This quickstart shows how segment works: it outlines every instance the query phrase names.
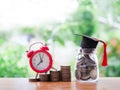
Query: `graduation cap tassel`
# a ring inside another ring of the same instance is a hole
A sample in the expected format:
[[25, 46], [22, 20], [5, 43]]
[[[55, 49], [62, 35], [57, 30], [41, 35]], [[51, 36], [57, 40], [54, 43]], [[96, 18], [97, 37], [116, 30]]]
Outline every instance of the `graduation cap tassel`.
[[101, 43], [103, 43], [104, 49], [103, 53], [103, 57], [102, 66], [107, 66], [108, 64], [107, 60], [108, 62], [107, 55], [106, 49], [107, 45], [104, 41], [100, 40]]

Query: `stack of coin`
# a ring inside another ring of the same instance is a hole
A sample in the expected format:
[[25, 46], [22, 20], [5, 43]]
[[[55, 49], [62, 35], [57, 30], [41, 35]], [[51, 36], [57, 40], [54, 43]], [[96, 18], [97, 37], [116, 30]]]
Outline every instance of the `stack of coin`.
[[59, 72], [60, 74], [60, 78], [59, 76], [60, 81], [62, 81], [62, 77], [61, 70]]
[[70, 66], [61, 66], [61, 75], [62, 81], [68, 82], [66, 81], [71, 81], [71, 70]]
[[39, 75], [40, 77], [40, 81], [44, 82], [49, 81], [50, 81], [50, 74], [41, 74]]
[[57, 82], [55, 81], [60, 81], [60, 71], [50, 71], [50, 81]]

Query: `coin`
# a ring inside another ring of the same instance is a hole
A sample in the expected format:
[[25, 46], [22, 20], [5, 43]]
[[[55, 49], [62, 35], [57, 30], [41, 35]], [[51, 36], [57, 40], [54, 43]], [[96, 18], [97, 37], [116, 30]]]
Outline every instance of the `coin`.
[[84, 80], [88, 80], [90, 77], [89, 72], [87, 71], [85, 72], [81, 72], [81, 79]]
[[88, 67], [89, 72], [90, 71], [96, 68], [96, 66], [90, 65]]
[[62, 81], [71, 81], [71, 67], [69, 66], [61, 66], [61, 77]]
[[40, 81], [45, 81], [43, 82], [47, 81], [50, 81], [50, 74], [40, 74]]
[[50, 80], [55, 82], [56, 81], [60, 81], [60, 72], [58, 71], [50, 71]]
[[95, 61], [92, 59], [91, 59], [89, 55], [84, 55], [85, 59], [86, 62], [91, 64], [95, 64]]
[[62, 81], [71, 81], [71, 72], [63, 72], [61, 73]]
[[40, 81], [40, 79], [30, 78], [29, 77], [29, 81], [32, 82], [36, 82]]
[[85, 61], [84, 60], [77, 62], [77, 63], [76, 67], [79, 68], [80, 68], [81, 65], [85, 64]]
[[79, 56], [77, 60], [79, 61], [86, 60], [84, 59], [86, 58], [82, 57]]
[[79, 70], [75, 70], [75, 76], [77, 80], [80, 80], [81, 76], [81, 72]]
[[93, 69], [90, 73], [90, 75], [92, 79], [96, 79], [97, 77], [97, 69]]
[[66, 70], [70, 71], [71, 69], [71, 67], [69, 66], [61, 66], [61, 71], [65, 71], [63, 70], [67, 71]]
[[88, 71], [88, 66], [86, 65], [81, 65], [80, 68], [81, 72], [86, 72], [87, 69]]

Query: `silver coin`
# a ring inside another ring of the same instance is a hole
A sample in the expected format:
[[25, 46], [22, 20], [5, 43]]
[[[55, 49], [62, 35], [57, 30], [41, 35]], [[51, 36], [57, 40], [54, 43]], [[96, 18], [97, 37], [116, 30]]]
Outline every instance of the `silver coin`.
[[82, 62], [86, 60], [84, 59], [86, 58], [82, 57], [77, 61]]
[[80, 68], [81, 72], [86, 72], [88, 70], [88, 66], [86, 65], [81, 65]]
[[96, 66], [90, 65], [88, 67], [89, 72], [90, 71], [96, 68]]
[[82, 60], [78, 62], [77, 61], [77, 66], [75, 67], [80, 68], [81, 65], [85, 64], [85, 62], [86, 61]]
[[87, 71], [85, 72], [81, 72], [81, 80], [88, 80], [90, 77], [89, 72]]
[[77, 80], [80, 80], [81, 76], [81, 72], [79, 70], [75, 70], [75, 76]]
[[96, 79], [97, 77], [97, 69], [93, 69], [92, 71], [91, 69], [90, 75], [92, 79]]
[[84, 55], [85, 59], [86, 62], [91, 64], [95, 64], [95, 63], [94, 59], [90, 59], [92, 58], [88, 55]]

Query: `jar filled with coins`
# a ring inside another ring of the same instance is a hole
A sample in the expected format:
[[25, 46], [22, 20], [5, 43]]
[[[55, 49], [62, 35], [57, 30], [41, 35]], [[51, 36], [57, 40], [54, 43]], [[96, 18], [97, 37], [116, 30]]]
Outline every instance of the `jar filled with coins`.
[[96, 81], [98, 79], [99, 73], [98, 65], [98, 61], [95, 54], [95, 49], [93, 48], [89, 49], [85, 48], [83, 49], [81, 48], [78, 53], [76, 66], [75, 75], [75, 76], [77, 80], [86, 81]]
[[[96, 47], [99, 41], [103, 43], [104, 47], [104, 51], [103, 56], [102, 66], [107, 66], [107, 62], [106, 47], [106, 43], [103, 42], [103, 41], [93, 38], [83, 35], [79, 35], [83, 37], [82, 39], [81, 46], [81, 47], [78, 51], [77, 60], [75, 68], [75, 76], [77, 80], [77, 81], [90, 82], [96, 82], [98, 80], [99, 76], [98, 60], [97, 58], [96, 51]], [[76, 35], [78, 35], [77, 33]]]

